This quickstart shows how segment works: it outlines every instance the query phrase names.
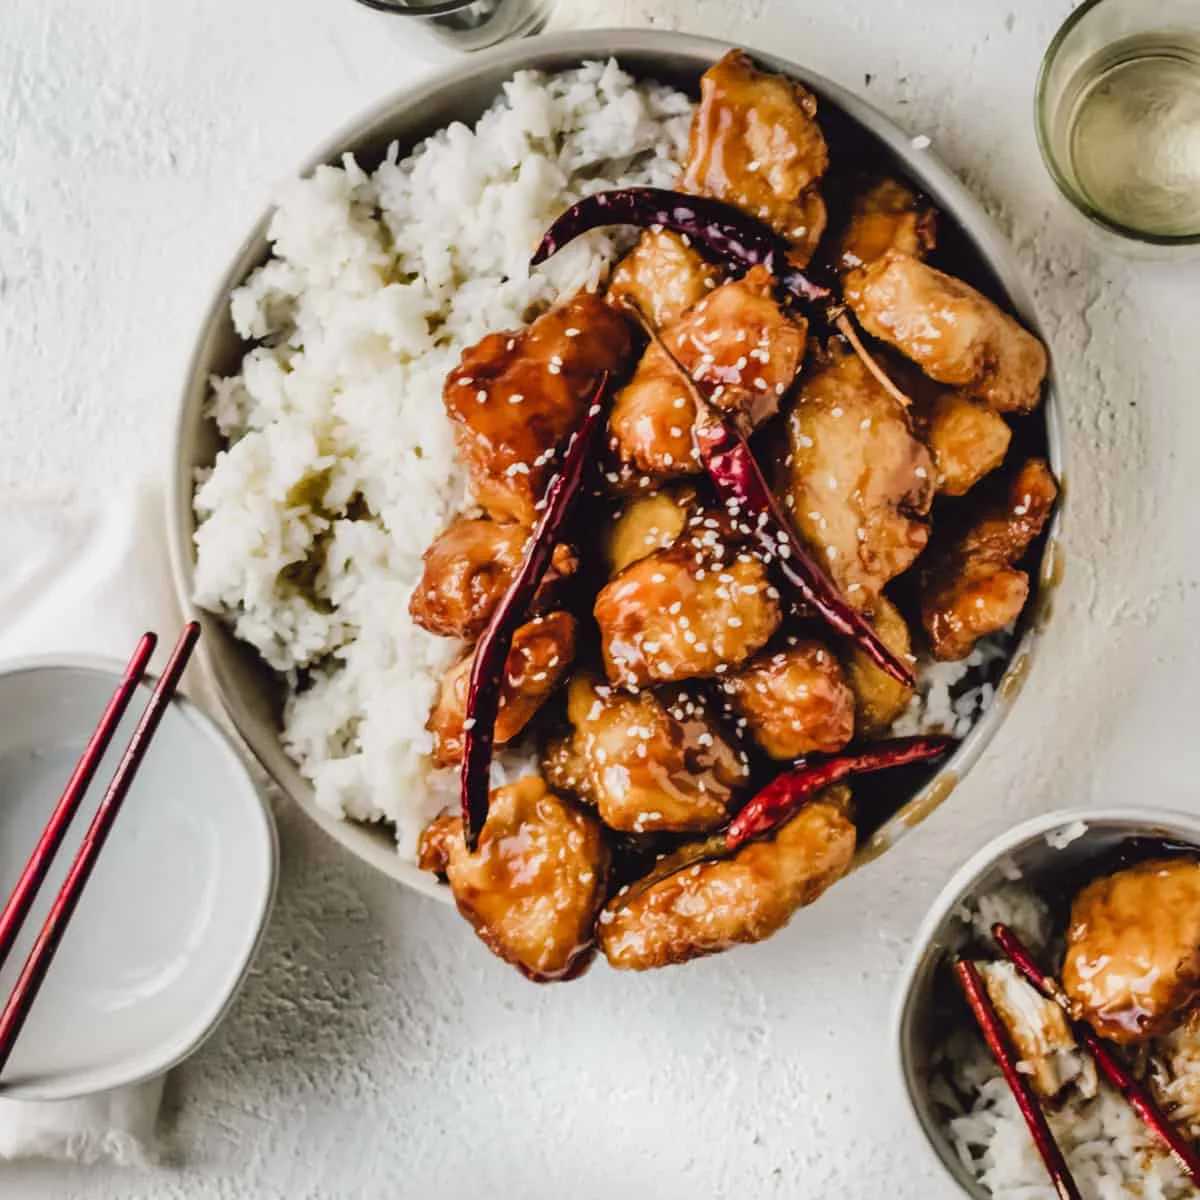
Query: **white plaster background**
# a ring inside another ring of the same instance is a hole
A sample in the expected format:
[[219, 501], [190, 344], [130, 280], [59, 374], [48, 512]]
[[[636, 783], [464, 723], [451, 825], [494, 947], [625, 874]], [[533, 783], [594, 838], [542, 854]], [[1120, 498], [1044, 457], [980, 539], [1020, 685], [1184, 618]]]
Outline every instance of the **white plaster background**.
[[[733, 36], [800, 60], [867, 96], [914, 132], [925, 132], [1012, 234], [1050, 331], [1069, 423], [1070, 495], [1066, 592], [1030, 684], [987, 756], [946, 806], [891, 856], [844, 883], [767, 945], [657, 975], [630, 978], [599, 969], [571, 987], [535, 989], [487, 955], [452, 911], [406, 893], [355, 862], [281, 804], [284, 865], [278, 909], [255, 973], [224, 1027], [171, 1081], [165, 1121], [176, 1164], [148, 1173], [32, 1165], [0, 1168], [3, 1195], [108, 1200], [340, 1197], [760, 1197], [934, 1200], [951, 1195], [908, 1128], [894, 1080], [886, 1027], [893, 984], [914, 927], [949, 872], [986, 838], [1038, 809], [1122, 800], [1196, 807], [1200, 768], [1199, 601], [1200, 341], [1196, 332], [1200, 267], [1133, 264], [1091, 245], [1059, 203], [1036, 155], [1030, 104], [1038, 58], [1069, 0], [711, 0], [567, 0], [558, 23], [650, 22]], [[397, 25], [342, 0], [0, 0], [0, 505], [34, 494], [102, 496], [118, 473], [163, 462], [183, 363], [213, 280], [278, 181], [331, 129], [421, 70]]]

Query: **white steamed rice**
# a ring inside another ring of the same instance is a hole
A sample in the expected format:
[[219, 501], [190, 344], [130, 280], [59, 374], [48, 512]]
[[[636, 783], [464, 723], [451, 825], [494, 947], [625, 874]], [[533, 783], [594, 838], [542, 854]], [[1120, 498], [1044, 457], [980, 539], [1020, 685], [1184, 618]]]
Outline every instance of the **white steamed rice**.
[[[441, 403], [442, 381], [464, 348], [491, 331], [522, 326], [558, 297], [599, 285], [625, 242], [601, 231], [572, 244], [531, 275], [527, 257], [551, 219], [583, 193], [626, 184], [674, 185], [693, 107], [686, 95], [653, 83], [636, 83], [610, 60], [553, 76], [521, 71], [474, 128], [453, 124], [400, 160], [395, 151], [370, 175], [350, 157], [286, 188], [269, 227], [273, 256], [232, 295], [232, 317], [239, 335], [252, 344], [235, 376], [213, 379], [209, 413], [229, 445], [196, 488], [196, 601], [224, 618], [287, 682], [283, 740], [324, 809], [337, 816], [394, 823], [399, 852], [411, 858], [421, 827], [454, 797], [456, 773], [432, 768], [426, 722], [440, 677], [460, 651], [459, 643], [427, 634], [410, 620], [407, 607], [428, 544], [466, 502], [466, 480]], [[963, 664], [930, 665], [921, 671], [921, 692], [895, 732], [937, 727], [962, 735], [992, 698], [992, 684], [973, 682], [1002, 650], [987, 644]]]

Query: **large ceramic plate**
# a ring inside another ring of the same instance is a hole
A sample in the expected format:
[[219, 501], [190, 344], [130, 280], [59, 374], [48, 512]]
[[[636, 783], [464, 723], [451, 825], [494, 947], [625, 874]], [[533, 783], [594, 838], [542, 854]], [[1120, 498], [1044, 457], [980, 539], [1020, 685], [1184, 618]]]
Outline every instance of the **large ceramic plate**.
[[[324, 144], [299, 169], [303, 175], [352, 151], [367, 168], [378, 164], [390, 142], [397, 141], [403, 152], [450, 121], [474, 122], [498, 95], [502, 83], [518, 69], [563, 70], [587, 60], [614, 56], [634, 75], [659, 79], [696, 94], [700, 75], [730, 47], [712, 40], [654, 31], [600, 30], [530, 39], [480, 54], [378, 104]], [[1011, 250], [976, 201], [928, 148], [915, 149], [912, 137], [864, 101], [812, 71], [770, 55], [754, 53], [764, 66], [800, 79], [823, 99], [822, 123], [842, 138], [864, 139], [873, 154], [889, 156], [939, 206], [941, 238], [956, 256], [956, 268], [1040, 333], [1040, 325]], [[446, 890], [398, 856], [386, 829], [335, 820], [316, 805], [311, 787], [281, 747], [280, 736], [281, 689], [271, 672], [215, 618], [200, 612], [205, 631], [201, 644], [230, 717], [257, 757], [280, 785], [316, 822], [353, 853], [406, 885], [446, 899]], [[269, 214], [260, 216], [216, 290], [193, 355], [184, 388], [172, 469], [169, 522], [174, 573], [186, 605], [192, 593], [194, 520], [191, 501], [195, 469], [211, 465], [220, 445], [216, 430], [202, 415], [211, 375], [235, 373], [244, 349], [229, 320], [228, 296], [269, 254], [265, 235]], [[926, 778], [899, 811], [864, 842], [859, 861], [875, 857], [939, 806], [978, 757], [1000, 725], [1026, 677], [1039, 632], [1050, 615], [1052, 594], [1062, 573], [1056, 515], [1034, 570], [1037, 582], [993, 701], [953, 756], [935, 775]], [[1052, 378], [1044, 407], [1027, 421], [1026, 434], [1046, 453], [1060, 481], [1063, 476], [1062, 447]]]

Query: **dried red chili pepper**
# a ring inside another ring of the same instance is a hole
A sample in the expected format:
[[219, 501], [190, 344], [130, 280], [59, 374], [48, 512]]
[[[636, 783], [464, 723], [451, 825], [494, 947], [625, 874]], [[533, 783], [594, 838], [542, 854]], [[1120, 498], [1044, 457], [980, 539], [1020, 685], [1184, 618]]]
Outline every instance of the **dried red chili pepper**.
[[630, 187], [592, 193], [568, 208], [549, 227], [530, 262], [538, 266], [572, 240], [594, 229], [611, 225], [631, 225], [643, 228], [664, 228], [683, 235], [705, 247], [714, 257], [748, 268], [762, 263], [787, 291], [805, 304], [828, 299], [830, 290], [814, 283], [788, 262], [789, 246], [769, 225], [735, 207], [716, 199], [650, 187]]
[[637, 304], [626, 300], [624, 304], [679, 376], [696, 403], [697, 415], [692, 432], [698, 455], [732, 517], [746, 525], [768, 559], [777, 562], [785, 578], [834, 630], [848, 637], [886, 673], [910, 689], [916, 686], [911, 669], [883, 642], [867, 621], [847, 602], [805, 547], [777, 502], [738, 426], [704, 394], [697, 380], [678, 359]]
[[1191, 1179], [1200, 1185], [1200, 1159], [1192, 1145], [1176, 1128], [1145, 1088], [1138, 1082], [1104, 1041], [1087, 1022], [1075, 1019], [1070, 1001], [1058, 981], [1041, 970], [1018, 935], [1004, 923], [998, 923], [992, 927], [993, 937], [1001, 951], [1023, 977], [1045, 998], [1058, 1004], [1068, 1016], [1076, 1042], [1091, 1055], [1100, 1071], [1128, 1102], [1143, 1123], [1163, 1141]]
[[631, 187], [594, 193], [571, 206], [552, 223], [531, 259], [531, 266], [540, 264], [578, 236], [605, 225], [628, 224], [643, 228], [665, 228], [684, 235], [707, 250], [712, 257], [747, 268], [762, 263], [790, 296], [804, 304], [827, 301], [823, 315], [826, 322], [838, 330], [881, 386], [906, 410], [911, 400], [894, 382], [865, 347], [841, 302], [834, 302], [830, 289], [812, 282], [804, 273], [789, 263], [789, 245], [770, 226], [734, 206], [712, 198], [647, 187]]
[[749, 528], [764, 553], [776, 563], [784, 576], [832, 629], [852, 640], [883, 671], [908, 688], [916, 687], [912, 670], [885, 644], [868, 622], [844, 598], [805, 547], [771, 491], [741, 431], [728, 419], [711, 412], [695, 424], [693, 435], [700, 457], [731, 515]]
[[730, 857], [755, 838], [774, 832], [794, 815], [798, 809], [826, 788], [852, 775], [869, 773], [934, 758], [946, 753], [956, 742], [939, 734], [879, 741], [856, 752], [816, 759], [802, 759], [778, 776], [751, 799], [728, 826], [699, 841], [687, 843], [659, 859], [646, 875], [623, 888], [618, 894], [618, 907], [622, 907], [667, 878], [700, 863], [718, 861]]
[[875, 772], [942, 756], [955, 744], [952, 738], [939, 734], [891, 739], [875, 743], [857, 751], [821, 758], [802, 759], [765, 786], [737, 815], [726, 830], [725, 839], [728, 850], [736, 850], [752, 839], [772, 831], [791, 817], [797, 809], [819, 792], [850, 776]]
[[1081, 1195], [1026, 1075], [1020, 1071], [1017, 1056], [1009, 1041], [1008, 1035], [987, 993], [985, 984], [976, 966], [967, 960], [959, 959], [954, 962], [953, 968], [965, 998], [994, 1058], [1011, 1090], [1053, 1184], [1061, 1200], [1083, 1200]]
[[543, 498], [543, 511], [527, 547], [520, 567], [478, 642], [470, 675], [464, 724], [461, 799], [464, 837], [468, 850], [474, 851], [488, 811], [495, 721], [497, 717], [504, 674], [515, 631], [523, 623], [538, 588], [548, 568], [563, 525], [582, 484], [587, 466], [593, 461], [606, 420], [608, 375], [603, 373], [580, 427], [572, 434], [562, 458], [560, 469], [550, 482]]

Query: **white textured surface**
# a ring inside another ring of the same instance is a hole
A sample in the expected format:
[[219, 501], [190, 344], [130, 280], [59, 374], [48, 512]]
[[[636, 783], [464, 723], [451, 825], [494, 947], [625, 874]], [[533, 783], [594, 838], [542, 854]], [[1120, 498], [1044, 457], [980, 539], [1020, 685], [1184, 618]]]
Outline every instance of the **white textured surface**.
[[[598, 971], [571, 987], [536, 989], [487, 956], [452, 912], [395, 889], [281, 807], [284, 865], [279, 906], [256, 973], [225, 1026], [169, 1084], [166, 1128], [180, 1165], [147, 1173], [37, 1166], [0, 1168], [4, 1195], [109, 1200], [182, 1197], [609, 1196], [615, 1189], [658, 1196], [951, 1197], [905, 1122], [885, 1037], [892, 985], [911, 931], [951, 869], [986, 837], [1039, 808], [1128, 798], [1196, 808], [1200, 698], [1200, 526], [1193, 497], [1200, 460], [1199, 347], [1194, 330], [1199, 266], [1171, 269], [1128, 263], [1091, 246], [1059, 204], [1037, 158], [1029, 109], [1039, 53], [1070, 3], [1003, 0], [702, 0], [687, 7], [689, 29], [733, 35], [803, 61], [858, 90], [933, 143], [1011, 230], [1052, 334], [1071, 438], [1067, 581], [1053, 630], [1022, 700], [982, 763], [942, 811], [892, 855], [841, 886], [768, 945], [647, 978]], [[210, 285], [277, 180], [331, 129], [418, 69], [388, 22], [343, 0], [208, 0], [198, 5], [140, 0], [4, 0], [0, 52], [0, 495], [100, 493], [135, 459], [162, 462], [183, 362]], [[579, 0], [574, 17], [664, 18], [682, 4]]]

